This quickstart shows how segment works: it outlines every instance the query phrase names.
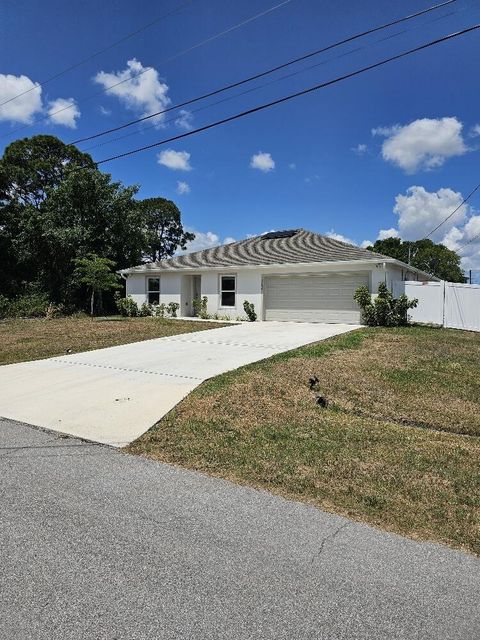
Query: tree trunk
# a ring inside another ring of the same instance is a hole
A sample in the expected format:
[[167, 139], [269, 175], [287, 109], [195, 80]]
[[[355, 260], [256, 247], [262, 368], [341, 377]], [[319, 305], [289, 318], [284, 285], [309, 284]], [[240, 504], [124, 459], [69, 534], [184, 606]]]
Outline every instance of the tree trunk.
[[93, 318], [94, 314], [94, 303], [95, 291], [96, 290], [92, 289], [91, 299], [90, 306], [90, 310], [92, 318]]

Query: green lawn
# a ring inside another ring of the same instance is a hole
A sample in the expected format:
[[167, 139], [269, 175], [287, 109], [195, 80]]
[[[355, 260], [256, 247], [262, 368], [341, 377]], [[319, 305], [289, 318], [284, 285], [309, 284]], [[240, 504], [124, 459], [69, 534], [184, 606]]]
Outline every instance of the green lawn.
[[[480, 555], [480, 334], [431, 328], [414, 327], [398, 329], [364, 329], [257, 363], [205, 382], [164, 419], [127, 449], [133, 452], [259, 487], [412, 537], [441, 541]], [[320, 378], [319, 391], [329, 399], [328, 410], [318, 407], [306, 381], [312, 373]]]
[[14, 319], [0, 321], [0, 365], [57, 356], [65, 353], [67, 349], [77, 352], [124, 344], [161, 337], [213, 328], [218, 328], [221, 324], [215, 323], [153, 318], [129, 318], [113, 317], [92, 319], [84, 316], [53, 319]]

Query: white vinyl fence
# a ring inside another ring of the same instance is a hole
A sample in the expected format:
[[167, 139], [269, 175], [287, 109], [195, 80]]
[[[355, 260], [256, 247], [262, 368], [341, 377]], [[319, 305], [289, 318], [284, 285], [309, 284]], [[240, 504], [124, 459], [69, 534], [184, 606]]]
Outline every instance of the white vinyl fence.
[[475, 331], [480, 331], [480, 285], [453, 283], [443, 281], [439, 282], [395, 281], [393, 285], [393, 293], [396, 298], [404, 292], [409, 298], [418, 298], [418, 307], [410, 310], [409, 317], [414, 322], [438, 325], [445, 327]]

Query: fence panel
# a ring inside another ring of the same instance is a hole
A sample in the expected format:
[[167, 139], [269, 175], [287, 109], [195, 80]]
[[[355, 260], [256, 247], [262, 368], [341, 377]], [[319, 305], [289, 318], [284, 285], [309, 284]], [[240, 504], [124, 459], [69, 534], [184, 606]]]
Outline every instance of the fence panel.
[[409, 310], [409, 317], [412, 322], [438, 325], [443, 326], [444, 318], [443, 300], [444, 296], [444, 282], [395, 281], [393, 289], [393, 293], [395, 297], [405, 293], [410, 299], [417, 298], [419, 302], [416, 308]]
[[480, 285], [475, 285], [444, 282], [435, 282], [397, 281], [392, 284], [395, 298], [404, 293], [410, 298], [418, 298], [418, 307], [409, 311], [409, 317], [412, 322], [439, 325], [444, 327], [476, 331], [480, 331]]
[[445, 327], [470, 330], [475, 331], [480, 331], [480, 286], [476, 285], [452, 283], [446, 283], [445, 290]]

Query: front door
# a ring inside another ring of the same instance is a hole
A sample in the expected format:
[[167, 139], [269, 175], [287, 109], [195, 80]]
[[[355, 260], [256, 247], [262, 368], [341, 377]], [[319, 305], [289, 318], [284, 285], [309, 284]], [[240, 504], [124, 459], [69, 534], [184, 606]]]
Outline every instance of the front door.
[[[193, 278], [192, 296], [193, 300], [200, 300], [201, 298], [201, 276], [196, 274]], [[192, 311], [193, 309], [193, 304], [192, 306]]]

